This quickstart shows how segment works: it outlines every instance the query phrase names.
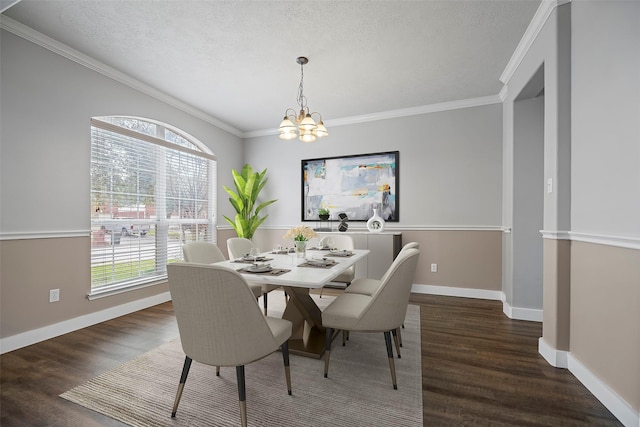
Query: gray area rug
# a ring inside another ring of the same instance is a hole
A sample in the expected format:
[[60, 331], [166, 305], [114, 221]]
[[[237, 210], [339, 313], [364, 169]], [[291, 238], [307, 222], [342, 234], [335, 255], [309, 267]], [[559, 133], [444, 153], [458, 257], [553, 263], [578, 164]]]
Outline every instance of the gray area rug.
[[[292, 397], [287, 394], [281, 353], [277, 352], [259, 361], [246, 366], [247, 408], [249, 426], [422, 426], [422, 409], [419, 307], [410, 305], [402, 334], [403, 342], [401, 359], [395, 359], [398, 381], [398, 390], [393, 390], [383, 337], [382, 333], [352, 333], [346, 347], [341, 346], [341, 336], [337, 337], [332, 348], [329, 378], [323, 378], [324, 361], [291, 354]], [[235, 368], [222, 368], [220, 377], [215, 377], [215, 368], [193, 362], [176, 417], [171, 419], [171, 412], [185, 355], [178, 338], [62, 394], [63, 398], [133, 426], [238, 426], [240, 422]], [[275, 291], [269, 294], [270, 315], [279, 315], [285, 298]], [[314, 297], [320, 307], [326, 306], [333, 298], [329, 296]]]

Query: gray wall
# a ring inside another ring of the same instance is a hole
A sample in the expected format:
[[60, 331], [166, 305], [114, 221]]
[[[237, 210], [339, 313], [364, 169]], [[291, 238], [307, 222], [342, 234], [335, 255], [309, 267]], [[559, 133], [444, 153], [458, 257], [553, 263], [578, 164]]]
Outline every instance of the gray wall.
[[243, 149], [241, 139], [169, 105], [122, 84], [3, 30], [1, 40], [1, 154], [1, 192], [2, 196], [1, 233], [35, 233], [47, 231], [86, 231], [90, 229], [89, 205], [90, 117], [104, 115], [128, 115], [155, 119], [168, 123], [189, 133], [207, 145], [221, 160], [218, 166], [220, 181], [231, 176], [231, 168], [242, 166]]
[[[569, 230], [570, 224], [570, 73], [571, 69], [570, 32], [571, 22], [570, 5], [564, 5], [554, 9], [507, 83], [508, 92], [503, 107], [504, 144], [503, 151], [503, 227], [515, 230], [516, 222], [525, 220], [530, 214], [524, 211], [516, 211], [517, 192], [525, 179], [520, 171], [516, 172], [516, 151], [521, 145], [519, 129], [523, 129], [527, 120], [531, 120], [534, 125], [540, 122], [539, 113], [535, 111], [531, 118], [515, 117], [518, 112], [515, 107], [544, 88], [543, 107], [543, 181], [538, 194], [542, 194], [542, 229], [554, 232]], [[528, 289], [529, 284], [517, 281], [533, 266], [516, 265], [515, 256], [528, 250], [527, 246], [534, 238], [526, 239], [516, 248], [516, 236], [505, 233], [504, 242], [503, 275], [506, 303], [520, 307], [540, 308], [541, 289]], [[547, 194], [544, 184], [552, 179], [553, 191]], [[541, 246], [538, 240], [536, 248]]]
[[518, 307], [524, 307], [542, 309], [542, 289], [543, 251], [540, 231], [543, 227], [543, 199], [545, 191], [545, 184], [543, 175], [544, 161], [544, 96], [536, 98], [516, 101], [514, 108], [515, 117], [514, 160], [514, 213], [512, 234], [513, 238], [513, 261], [514, 265], [513, 284], [513, 304]]
[[279, 199], [278, 203], [269, 208], [269, 216], [265, 226], [287, 226], [300, 223], [301, 160], [306, 159], [399, 150], [400, 154], [400, 223], [387, 223], [388, 228], [435, 227], [499, 227], [501, 220], [501, 164], [502, 158], [501, 103], [470, 108], [466, 108], [372, 122], [332, 127], [328, 124], [329, 136], [308, 145], [296, 140], [284, 142], [275, 135], [252, 138], [246, 141], [246, 161], [256, 168], [268, 168], [270, 181], [264, 197]]
[[640, 2], [617, 2], [609, 4], [604, 2], [577, 2], [573, 4], [572, 56], [572, 178], [571, 221], [573, 231], [640, 237], [640, 12]]

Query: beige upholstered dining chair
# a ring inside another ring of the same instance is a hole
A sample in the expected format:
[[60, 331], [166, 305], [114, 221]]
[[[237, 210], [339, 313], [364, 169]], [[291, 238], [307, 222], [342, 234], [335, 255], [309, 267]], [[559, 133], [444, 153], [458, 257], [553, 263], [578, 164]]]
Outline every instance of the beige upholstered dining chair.
[[[344, 293], [353, 293], [367, 295], [372, 295], [377, 289], [380, 285], [381, 280], [376, 279], [362, 278], [358, 278], [353, 280], [350, 286], [345, 289]], [[409, 242], [403, 246], [398, 254], [398, 256], [407, 250], [412, 248], [419, 249], [420, 247], [419, 242]]]
[[[253, 242], [249, 239], [236, 237], [227, 239], [227, 247], [230, 260], [238, 259], [250, 253], [250, 251], [254, 246]], [[268, 298], [268, 293], [280, 287], [278, 286], [279, 285], [263, 284], [261, 286], [261, 294], [263, 298], [263, 305], [264, 315], [267, 316]]]
[[[186, 262], [201, 264], [211, 264], [222, 261], [226, 261], [224, 255], [217, 245], [210, 242], [197, 241], [195, 242], [190, 242], [183, 245], [183, 257]], [[262, 289], [261, 285], [249, 284], [248, 285], [257, 299], [262, 295]]]
[[236, 366], [236, 371], [242, 427], [247, 425], [245, 376], [244, 371], [245, 365], [263, 358], [281, 348], [284, 362], [286, 383], [289, 395], [291, 392], [288, 341], [292, 333], [292, 322], [283, 319], [263, 316], [253, 301], [253, 295], [249, 290], [243, 277], [233, 270], [220, 266], [183, 263], [172, 263], [167, 266], [169, 286], [183, 350], [186, 356], [171, 416], [175, 417], [192, 361], [214, 366]]
[[[367, 295], [373, 295], [379, 286], [382, 280], [365, 278], [357, 278], [352, 283], [344, 292], [347, 293], [351, 293]], [[407, 250], [412, 248], [419, 249], [421, 245], [417, 242], [409, 242], [402, 247], [398, 255], [398, 256]], [[400, 356], [400, 347], [402, 347], [402, 340], [401, 329], [399, 328], [396, 332], [397, 336], [396, 349], [399, 358]], [[404, 327], [403, 323], [402, 327]]]
[[[346, 250], [352, 250], [355, 248], [353, 240], [351, 236], [342, 234], [334, 234], [336, 235], [323, 236], [318, 243], [318, 248], [330, 247], [331, 249]], [[331, 280], [333, 282], [346, 283], [347, 289], [354, 279], [355, 273], [355, 264], [347, 269], [337, 277]], [[320, 298], [322, 297], [323, 289], [322, 287], [320, 290]]]
[[372, 295], [366, 295], [351, 293], [344, 293], [336, 298], [322, 313], [322, 323], [326, 330], [326, 342], [324, 376], [328, 377], [328, 371], [333, 330], [365, 332], [383, 332], [387, 351], [393, 386], [397, 390], [397, 384], [391, 337], [402, 324], [406, 315], [411, 289], [420, 252], [417, 248], [406, 249], [399, 254], [380, 281], [380, 285]]

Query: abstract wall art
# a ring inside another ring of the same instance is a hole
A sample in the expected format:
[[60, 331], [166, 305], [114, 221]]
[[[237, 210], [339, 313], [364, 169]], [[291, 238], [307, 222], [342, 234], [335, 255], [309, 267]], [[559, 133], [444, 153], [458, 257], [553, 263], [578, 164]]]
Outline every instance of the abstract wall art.
[[378, 208], [378, 214], [387, 222], [397, 222], [399, 218], [399, 151], [302, 160], [302, 207], [301, 220], [306, 221], [318, 221], [318, 210], [322, 208], [329, 209], [332, 219], [338, 219], [338, 213], [344, 212], [351, 221], [367, 221], [373, 214], [373, 208]]

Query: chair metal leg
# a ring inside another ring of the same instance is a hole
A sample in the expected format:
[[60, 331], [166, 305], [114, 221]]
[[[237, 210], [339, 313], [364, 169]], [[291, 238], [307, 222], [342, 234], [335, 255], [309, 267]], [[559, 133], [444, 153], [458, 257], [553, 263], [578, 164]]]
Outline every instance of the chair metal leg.
[[325, 356], [324, 377], [327, 378], [328, 376], [328, 372], [330, 355], [330, 351], [333, 332], [332, 328], [326, 328], [325, 331], [326, 336], [325, 343], [325, 351], [324, 358]]
[[174, 403], [171, 418], [175, 418], [177, 410], [182, 394], [190, 368], [192, 361], [193, 360], [186, 355], [185, 359], [179, 385]]
[[348, 331], [344, 330], [342, 332], [342, 345], [345, 346], [346, 346], [346, 342], [348, 335]]
[[237, 378], [239, 401], [240, 407], [241, 423], [242, 427], [247, 427], [246, 399], [245, 374], [244, 364], [236, 367]]
[[[399, 346], [402, 347], [403, 347], [402, 337], [401, 332], [401, 328], [398, 328], [397, 331], [397, 333], [399, 341]], [[402, 328], [404, 328], [404, 324], [403, 323]]]
[[288, 393], [290, 395], [292, 395], [291, 381], [290, 368], [289, 357], [289, 353], [288, 340], [282, 344], [282, 352], [285, 371], [285, 375]]
[[397, 354], [398, 354], [398, 358], [401, 358], [400, 347], [400, 338], [399, 340], [400, 329], [398, 328], [391, 331], [393, 336], [395, 346]]
[[220, 376], [220, 366], [216, 366], [216, 376]]
[[395, 365], [394, 361], [393, 352], [393, 348], [391, 342], [391, 335], [390, 331], [386, 331], [388, 332], [384, 332], [385, 341], [391, 373], [393, 388], [397, 390], [397, 385]]
[[267, 292], [263, 292], [263, 306], [264, 314], [266, 317], [267, 313], [268, 300], [267, 296], [268, 294]]

